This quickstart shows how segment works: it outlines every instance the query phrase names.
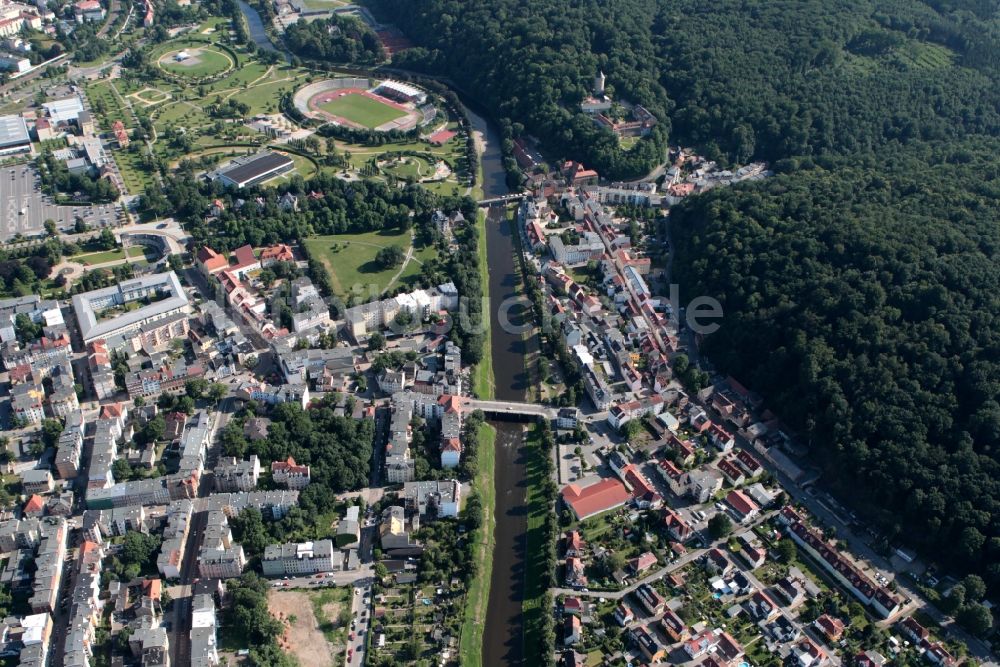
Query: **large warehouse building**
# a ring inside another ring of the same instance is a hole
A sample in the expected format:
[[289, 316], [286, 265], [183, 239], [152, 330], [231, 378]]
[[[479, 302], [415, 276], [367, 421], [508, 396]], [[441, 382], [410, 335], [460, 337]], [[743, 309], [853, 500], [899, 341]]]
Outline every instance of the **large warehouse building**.
[[31, 151], [31, 143], [30, 138], [25, 120], [19, 115], [0, 116], [0, 155], [9, 155]]
[[272, 152], [266, 151], [251, 156], [234, 159], [221, 168], [205, 175], [211, 180], [218, 180], [228, 187], [242, 188], [262, 183], [294, 169], [294, 163], [289, 157]]

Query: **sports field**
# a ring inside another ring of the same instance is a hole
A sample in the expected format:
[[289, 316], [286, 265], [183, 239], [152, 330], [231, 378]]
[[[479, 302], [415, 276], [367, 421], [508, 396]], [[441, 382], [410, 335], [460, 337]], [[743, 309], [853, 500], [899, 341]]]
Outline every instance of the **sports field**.
[[343, 118], [358, 125], [371, 129], [378, 127], [389, 122], [406, 116], [406, 112], [394, 108], [364, 95], [356, 93], [346, 93], [319, 104], [319, 109], [329, 114]]

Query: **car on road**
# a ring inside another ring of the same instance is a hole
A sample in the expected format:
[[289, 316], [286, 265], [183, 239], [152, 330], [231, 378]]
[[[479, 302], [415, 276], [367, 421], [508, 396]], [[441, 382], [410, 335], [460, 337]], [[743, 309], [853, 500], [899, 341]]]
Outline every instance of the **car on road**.
[[156, 229], [164, 229], [168, 227], [168, 224], [166, 223], [161, 223], [156, 226]]

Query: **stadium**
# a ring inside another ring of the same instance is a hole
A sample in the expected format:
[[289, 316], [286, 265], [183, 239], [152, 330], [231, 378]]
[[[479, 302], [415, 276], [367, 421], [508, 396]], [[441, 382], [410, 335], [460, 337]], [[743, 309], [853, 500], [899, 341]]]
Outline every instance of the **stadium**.
[[427, 93], [406, 83], [389, 80], [375, 82], [367, 78], [345, 77], [314, 82], [298, 90], [294, 97], [294, 105], [305, 117], [358, 129], [367, 129], [383, 132], [394, 130], [407, 131], [429, 122], [434, 116], [435, 108], [427, 103]]

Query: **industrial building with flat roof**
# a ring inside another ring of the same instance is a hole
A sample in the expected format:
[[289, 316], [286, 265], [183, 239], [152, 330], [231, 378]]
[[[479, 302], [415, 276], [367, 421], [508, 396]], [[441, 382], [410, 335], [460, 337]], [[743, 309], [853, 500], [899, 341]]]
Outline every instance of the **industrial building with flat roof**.
[[0, 155], [8, 155], [31, 151], [31, 141], [25, 120], [19, 115], [0, 116]]
[[242, 188], [262, 183], [294, 169], [294, 163], [289, 157], [271, 152], [266, 151], [247, 157], [234, 159], [223, 167], [208, 174], [209, 180], [217, 180], [228, 186]]
[[[100, 339], [105, 339], [128, 332], [136, 332], [149, 323], [170, 317], [177, 314], [190, 312], [189, 300], [175, 273], [171, 271], [125, 281], [110, 287], [75, 295], [72, 300], [81, 335], [85, 343]], [[131, 303], [148, 298], [155, 299], [150, 303], [133, 310], [127, 310], [118, 316], [99, 318], [100, 313], [110, 308], [125, 307]]]

